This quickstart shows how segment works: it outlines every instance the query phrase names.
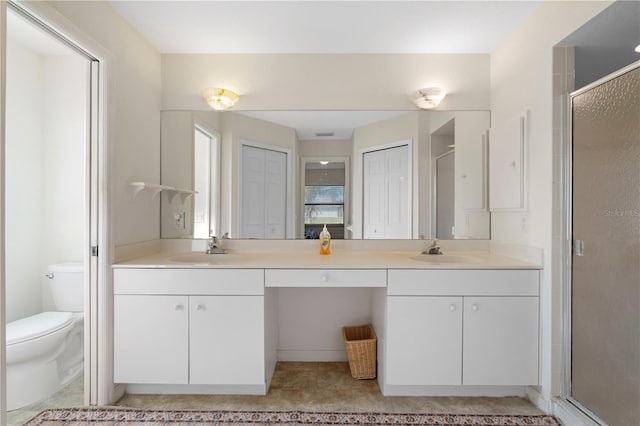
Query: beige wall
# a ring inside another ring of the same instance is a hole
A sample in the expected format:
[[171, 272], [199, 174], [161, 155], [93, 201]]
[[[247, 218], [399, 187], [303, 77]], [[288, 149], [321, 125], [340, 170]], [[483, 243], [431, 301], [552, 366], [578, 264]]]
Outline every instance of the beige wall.
[[353, 140], [299, 140], [299, 153], [300, 157], [350, 157], [352, 153]]
[[417, 110], [409, 98], [409, 94], [423, 87], [438, 85], [446, 89], [448, 95], [441, 104], [441, 109], [489, 109], [489, 56], [485, 54], [386, 54], [282, 55], [274, 54], [252, 55], [187, 55], [170, 54], [162, 56], [163, 109], [207, 109], [206, 103], [200, 94], [204, 88], [218, 85], [236, 90], [241, 96], [235, 109], [250, 110], [273, 110], [322, 109], [333, 110], [346, 109]]
[[[606, 7], [611, 2], [588, 1], [584, 2], [545, 2], [501, 44], [491, 53], [491, 101], [492, 123], [496, 124], [522, 111], [529, 110], [529, 210], [521, 213], [492, 213], [492, 239], [523, 243], [544, 249], [545, 264], [550, 265], [552, 253], [552, 217], [561, 213], [553, 211], [552, 151], [552, 77], [552, 47]], [[541, 388], [543, 397], [548, 400], [560, 390], [561, 322], [558, 317], [552, 322], [552, 302], [561, 298], [559, 283], [551, 284], [551, 269], [547, 266], [542, 273], [541, 300]]]
[[109, 160], [112, 210], [113, 241], [115, 245], [137, 242], [159, 238], [159, 202], [148, 194], [141, 194], [134, 200], [127, 183], [131, 181], [142, 181], [158, 183], [160, 177], [159, 160], [161, 82], [161, 55], [106, 2], [46, 2], [79, 29], [104, 48], [110, 56], [107, 69], [109, 82], [107, 97], [108, 107], [107, 137], [111, 152]]

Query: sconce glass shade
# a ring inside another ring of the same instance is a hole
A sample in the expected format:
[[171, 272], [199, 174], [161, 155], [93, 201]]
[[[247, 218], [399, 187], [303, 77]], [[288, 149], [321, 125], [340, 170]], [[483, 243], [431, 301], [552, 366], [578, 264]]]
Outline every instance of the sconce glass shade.
[[412, 95], [412, 100], [419, 108], [424, 109], [431, 109], [437, 107], [444, 98], [446, 94], [442, 88], [436, 87], [430, 87], [428, 88], [424, 88], [419, 90]]
[[209, 106], [215, 110], [221, 111], [230, 109], [240, 97], [234, 92], [228, 89], [220, 88], [208, 88], [203, 91], [202, 95], [209, 105]]

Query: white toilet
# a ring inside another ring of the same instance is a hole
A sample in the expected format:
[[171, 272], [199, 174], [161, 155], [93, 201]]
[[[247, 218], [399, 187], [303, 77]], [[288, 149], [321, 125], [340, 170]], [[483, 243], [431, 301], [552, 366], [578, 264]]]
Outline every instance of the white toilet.
[[84, 271], [82, 263], [62, 263], [49, 266], [47, 277], [55, 306], [56, 312], [45, 312], [15, 321], [7, 324], [7, 344], [6, 348], [7, 366], [7, 410], [14, 410], [51, 396], [82, 373], [84, 353]]

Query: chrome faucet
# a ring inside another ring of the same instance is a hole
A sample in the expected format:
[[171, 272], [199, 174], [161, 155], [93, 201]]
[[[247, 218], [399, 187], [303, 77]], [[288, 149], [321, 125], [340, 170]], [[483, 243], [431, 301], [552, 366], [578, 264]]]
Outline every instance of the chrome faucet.
[[442, 255], [443, 253], [440, 248], [438, 244], [438, 240], [434, 239], [429, 247], [422, 252], [422, 254], [433, 255]]
[[227, 252], [226, 250], [218, 246], [219, 245], [219, 241], [217, 237], [213, 235], [212, 234], [211, 239], [208, 243], [208, 247], [206, 251], [206, 254], [226, 254]]

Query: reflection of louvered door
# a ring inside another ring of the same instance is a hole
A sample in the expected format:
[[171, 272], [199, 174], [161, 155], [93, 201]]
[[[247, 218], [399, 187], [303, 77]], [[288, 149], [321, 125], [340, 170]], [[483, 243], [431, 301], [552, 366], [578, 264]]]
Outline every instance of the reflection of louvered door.
[[287, 153], [269, 150], [246, 145], [242, 146], [242, 156], [241, 217], [240, 238], [285, 238], [286, 228], [286, 169]]
[[389, 238], [402, 239], [411, 238], [411, 225], [410, 221], [411, 205], [410, 198], [408, 145], [403, 145], [398, 147], [365, 153], [363, 159], [363, 237], [367, 239], [378, 239]]

